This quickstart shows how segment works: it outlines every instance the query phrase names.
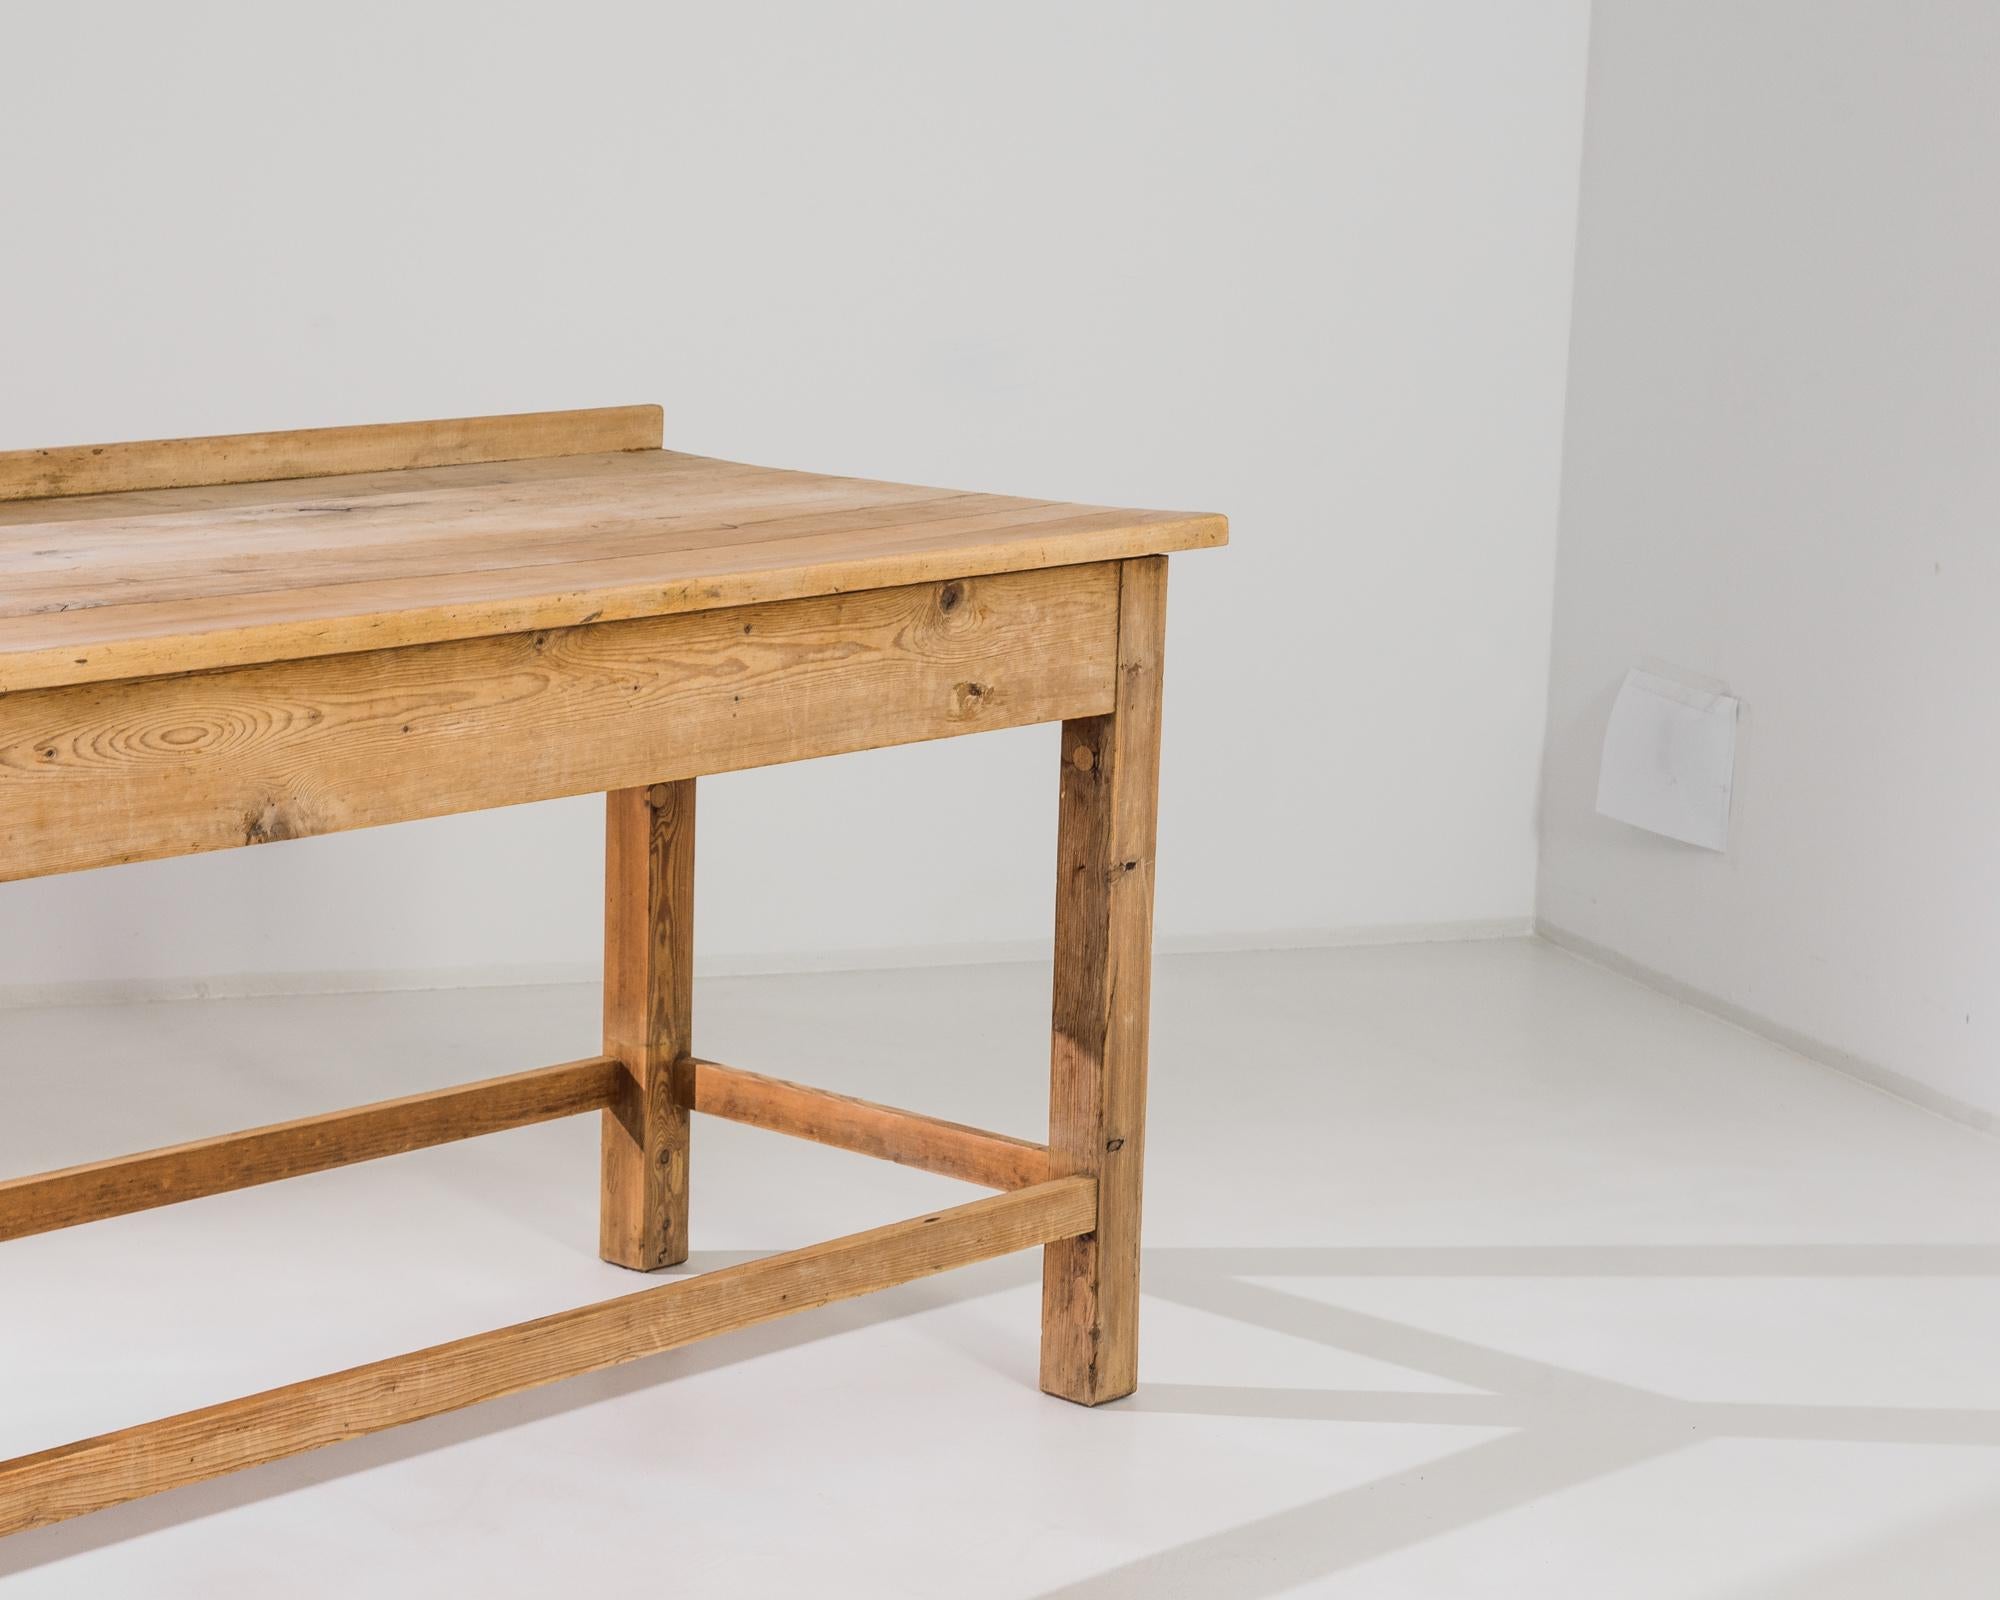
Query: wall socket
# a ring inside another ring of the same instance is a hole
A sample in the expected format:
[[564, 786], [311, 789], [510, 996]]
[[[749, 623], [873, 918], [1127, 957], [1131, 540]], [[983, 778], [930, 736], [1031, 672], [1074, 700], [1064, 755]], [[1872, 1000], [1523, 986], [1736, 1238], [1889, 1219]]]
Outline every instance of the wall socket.
[[1627, 673], [1612, 709], [1603, 744], [1596, 807], [1600, 815], [1685, 843], [1718, 852], [1727, 851], [1740, 704], [1733, 696], [1689, 686], [1652, 671], [1633, 669]]

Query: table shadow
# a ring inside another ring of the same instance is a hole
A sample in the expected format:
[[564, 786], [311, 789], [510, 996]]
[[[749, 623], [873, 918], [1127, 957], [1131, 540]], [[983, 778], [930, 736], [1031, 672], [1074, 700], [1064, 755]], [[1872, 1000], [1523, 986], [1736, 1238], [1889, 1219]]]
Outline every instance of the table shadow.
[[[1146, 1295], [1452, 1382], [1474, 1392], [1346, 1390], [1201, 1384], [1148, 1384], [1109, 1410], [1128, 1420], [1164, 1414], [1277, 1419], [1324, 1426], [1391, 1423], [1505, 1430], [1405, 1471], [1157, 1551], [1037, 1595], [1034, 1600], [1112, 1600], [1170, 1592], [1187, 1600], [1258, 1600], [1705, 1441], [1723, 1438], [1895, 1443], [2000, 1448], [2000, 1410], [1694, 1401], [1626, 1385], [1252, 1281], [1296, 1277], [1549, 1277], [1920, 1278], [2000, 1275], [2000, 1245], [1803, 1243], [1783, 1245], [1162, 1248], [1144, 1253]], [[1038, 1281], [1039, 1264], [1032, 1252], [986, 1263], [193, 1486], [0, 1540], [1, 1577], [673, 1381]], [[1023, 1329], [1021, 1352], [972, 1351], [1015, 1376], [1032, 1371], [1032, 1329]], [[1949, 1519], [1940, 1535], [2000, 1557], [2000, 1530], [1988, 1538]], [[756, 1258], [751, 1252], [696, 1252], [686, 1275]], [[1807, 1589], [1743, 1590], [1741, 1600], [1784, 1600]]]

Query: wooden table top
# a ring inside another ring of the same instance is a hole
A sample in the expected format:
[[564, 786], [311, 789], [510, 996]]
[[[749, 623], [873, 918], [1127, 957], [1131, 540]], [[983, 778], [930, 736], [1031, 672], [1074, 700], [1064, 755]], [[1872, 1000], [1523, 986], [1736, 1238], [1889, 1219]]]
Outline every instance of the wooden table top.
[[[59, 487], [54, 498], [0, 500], [0, 693], [465, 638], [1222, 545], [1228, 525], [1221, 515], [1115, 509], [783, 471], [647, 448], [90, 495]], [[0, 455], [0, 491], [8, 463], [59, 452]]]

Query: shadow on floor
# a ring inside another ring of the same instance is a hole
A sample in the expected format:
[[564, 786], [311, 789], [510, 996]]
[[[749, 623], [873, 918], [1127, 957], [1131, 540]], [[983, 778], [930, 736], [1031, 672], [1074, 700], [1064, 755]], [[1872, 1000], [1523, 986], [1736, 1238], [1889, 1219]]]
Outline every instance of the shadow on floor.
[[[1229, 1249], [1148, 1251], [1145, 1262], [1147, 1295], [1469, 1386], [1476, 1394], [1147, 1384], [1120, 1408], [1140, 1413], [1292, 1419], [1310, 1423], [1386, 1423], [1504, 1428], [1511, 1431], [1413, 1469], [1160, 1551], [1039, 1595], [1035, 1600], [1112, 1600], [1169, 1593], [1195, 1600], [1246, 1600], [1275, 1595], [1614, 1472], [1717, 1438], [2000, 1447], [2000, 1410], [1693, 1402], [1583, 1374], [1245, 1280], [1249, 1278], [1398, 1276], [1913, 1277], [2000, 1275], [2000, 1246], [1807, 1244], [1795, 1246]], [[1900, 1558], [1887, 1550], [1876, 1565], [1865, 1552], [1807, 1580], [1741, 1590], [1732, 1600], [1894, 1593], [1879, 1582]], [[2000, 1558], [2000, 1516], [1989, 1506], [1941, 1531], [1981, 1596]], [[1875, 1586], [1849, 1586], [1863, 1569], [1875, 1572]]]
[[[1157, 1249], [1145, 1253], [1147, 1295], [1471, 1387], [1475, 1394], [1153, 1384], [1115, 1408], [1125, 1418], [1170, 1414], [1296, 1420], [1308, 1424], [1392, 1423], [1509, 1430], [1401, 1475], [1368, 1483], [1143, 1557], [1041, 1595], [1036, 1600], [1105, 1600], [1170, 1593], [1199, 1600], [1257, 1600], [1301, 1585], [1606, 1475], [1709, 1440], [1728, 1438], [1957, 1445], [2000, 1449], [2000, 1410], [1694, 1402], [1592, 1376], [1257, 1283], [1252, 1278], [1401, 1276], [1942, 1277], [2000, 1275], [2000, 1246], [1806, 1244], [1770, 1246]], [[24, 1534], [0, 1542], [0, 1578], [183, 1523], [697, 1374], [1036, 1281], [1039, 1262], [1025, 1254], [829, 1307], [805, 1315]], [[1899, 1559], [1885, 1548], [1872, 1568], [1866, 1551], [1838, 1570], [1739, 1593], [1731, 1600], [1874, 1594]], [[1983, 1578], [2000, 1566], [2000, 1515], [1983, 1506], [1978, 1516], [1954, 1517], [1936, 1535], [1968, 1574]], [[689, 1274], [752, 1259], [751, 1254], [698, 1252], [685, 1269]], [[1878, 1588], [1853, 1587], [1849, 1580], [1872, 1569]], [[1017, 1370], [1033, 1365], [1028, 1345]]]

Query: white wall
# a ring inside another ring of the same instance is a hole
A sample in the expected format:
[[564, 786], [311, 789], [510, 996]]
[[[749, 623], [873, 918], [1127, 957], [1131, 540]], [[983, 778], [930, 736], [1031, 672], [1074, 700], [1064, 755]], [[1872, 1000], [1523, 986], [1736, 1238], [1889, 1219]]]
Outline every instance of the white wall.
[[[2000, 1113], [2000, 381], [2000, 8], [1980, 0], [1902, 5], [1797, 0], [1667, 5], [1598, 0], [1593, 28], [1545, 789], [1539, 910], [1548, 924], [1924, 1097]], [[1620, 674], [1647, 657], [1722, 681], [1747, 701], [1732, 849], [1721, 858], [1648, 837], [1591, 815], [1599, 740]]]
[[[89, 6], [27, 7], [8, 17], [0, 114], [1, 447], [658, 399], [674, 447], [754, 461], [1089, 500], [1227, 510], [1236, 546], [1175, 563], [1159, 917], [1170, 941], [1528, 917], [1587, 8], [1584, 0], [1338, 5]], [[598, 947], [598, 806], [583, 801], [0, 888], [0, 983], [41, 984], [305, 971], [588, 963]], [[1032, 731], [707, 782], [700, 865], [705, 949], [751, 957], [1046, 938], [1055, 796], [1053, 733]]]

